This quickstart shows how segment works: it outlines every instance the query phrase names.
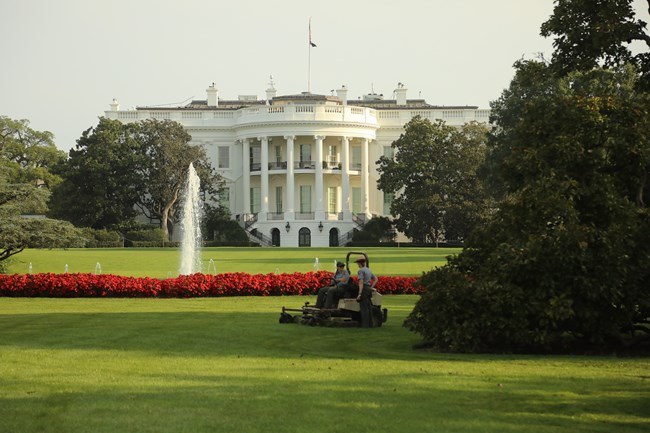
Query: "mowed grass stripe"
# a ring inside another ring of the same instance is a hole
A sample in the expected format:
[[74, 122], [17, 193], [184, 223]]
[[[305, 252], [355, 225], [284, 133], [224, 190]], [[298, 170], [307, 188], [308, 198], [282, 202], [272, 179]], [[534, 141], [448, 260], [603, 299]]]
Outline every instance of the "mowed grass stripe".
[[[238, 272], [245, 272], [254, 274], [306, 272], [315, 270], [315, 263], [318, 258], [318, 269], [335, 271], [335, 260], [345, 260], [347, 253], [353, 251], [362, 251], [368, 254], [372, 270], [378, 275], [417, 276], [445, 263], [447, 256], [458, 253], [460, 249], [437, 248], [242, 248], [206, 248], [202, 250], [203, 272], [217, 273]], [[28, 273], [31, 265], [32, 273], [63, 273], [67, 267], [69, 273], [92, 273], [101, 268], [102, 273], [128, 276], [161, 278], [176, 277], [180, 266], [180, 251], [174, 248], [146, 249], [126, 248], [124, 249], [56, 249], [52, 250], [28, 249], [13, 257], [9, 267], [9, 273]], [[352, 262], [349, 269], [356, 271], [356, 267]], [[210, 259], [214, 264], [214, 268], [210, 263]]]
[[418, 337], [401, 326], [418, 296], [384, 296], [384, 306], [389, 309], [389, 321], [379, 329], [325, 328], [277, 324], [281, 306], [298, 306], [314, 297], [251, 297], [184, 299], [42, 299], [0, 298], [0, 432], [205, 432], [209, 431], [232, 432], [498, 432], [642, 432], [650, 425], [648, 360], [637, 358], [438, 354], [411, 350]]

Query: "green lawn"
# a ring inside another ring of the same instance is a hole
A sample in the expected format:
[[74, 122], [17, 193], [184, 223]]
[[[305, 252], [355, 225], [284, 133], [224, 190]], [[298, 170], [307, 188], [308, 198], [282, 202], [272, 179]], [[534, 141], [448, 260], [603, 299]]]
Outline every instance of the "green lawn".
[[416, 295], [384, 296], [384, 306], [389, 309], [389, 321], [380, 329], [339, 329], [277, 324], [281, 306], [298, 306], [314, 297], [163, 299], [44, 299], [0, 298], [0, 432], [7, 432], [120, 432], [462, 432], [609, 433], [644, 432], [650, 429], [650, 363], [644, 358], [549, 356], [513, 356], [437, 354], [410, 350], [419, 337], [400, 326], [416, 300]]
[[[64, 273], [66, 264], [70, 273], [84, 273], [95, 272], [98, 262], [102, 273], [131, 276], [148, 276], [158, 278], [177, 277], [180, 263], [180, 254], [178, 249], [145, 249], [127, 248], [123, 249], [56, 249], [52, 250], [28, 249], [14, 256], [9, 266], [9, 273], [28, 273], [30, 262], [34, 273], [42, 273], [47, 272]], [[263, 273], [284, 273], [313, 271], [317, 257], [320, 269], [334, 271], [334, 260], [345, 260], [347, 252], [359, 250], [351, 248], [206, 248], [202, 251], [203, 273], [213, 273], [215, 268], [217, 273], [234, 272]], [[446, 256], [457, 253], [460, 249], [440, 248], [366, 248], [361, 250], [368, 254], [372, 270], [379, 275], [411, 275], [418, 276], [436, 266], [446, 263]], [[210, 259], [214, 264], [214, 268], [210, 263]]]

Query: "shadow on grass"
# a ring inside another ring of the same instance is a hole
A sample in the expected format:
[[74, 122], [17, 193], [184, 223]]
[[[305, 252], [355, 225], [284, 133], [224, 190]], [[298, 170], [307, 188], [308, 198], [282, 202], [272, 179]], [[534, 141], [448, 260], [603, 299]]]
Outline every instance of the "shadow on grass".
[[[321, 378], [306, 377], [305, 371], [287, 364], [244, 371], [244, 365], [240, 374], [197, 374], [185, 371], [144, 374], [131, 380], [91, 390], [69, 390], [45, 396], [30, 395], [29, 387], [21, 396], [0, 397], [4, 431], [95, 432], [135, 431], [140, 432], [221, 431], [254, 432], [372, 432], [534, 432], [538, 433], [579, 432], [642, 432], [648, 425], [647, 395], [639, 390], [627, 392], [613, 387], [606, 380], [581, 379], [571, 384], [571, 392], [559, 379], [551, 380], [550, 391], [548, 381], [524, 380], [512, 381], [501, 387], [480, 379], [456, 378], [443, 375], [366, 373], [347, 376], [335, 370], [337, 380], [329, 380], [324, 371]], [[573, 389], [598, 389], [603, 393], [576, 393]]]
[[168, 356], [221, 356], [298, 357], [307, 355], [328, 358], [381, 359], [415, 359], [431, 356], [412, 352], [411, 345], [418, 337], [402, 328], [402, 318], [390, 319], [383, 327], [373, 329], [313, 327], [297, 324], [279, 324], [280, 308], [277, 313], [255, 312], [207, 312], [203, 311], [163, 312], [92, 312], [86, 313], [72, 312], [0, 315], [0, 348], [48, 349], [57, 350], [69, 349], [108, 350], [151, 352]]
[[[308, 298], [201, 300], [6, 300], [4, 306], [18, 313], [0, 315], [0, 432], [179, 432], [183, 431], [294, 432], [430, 432], [641, 432], [650, 424], [648, 381], [641, 374], [643, 361], [616, 361], [594, 358], [519, 356], [454, 355], [413, 352], [410, 345], [418, 339], [401, 326], [415, 298], [386, 296], [386, 305], [394, 312], [386, 325], [378, 329], [322, 328], [277, 323], [282, 303], [299, 305]], [[179, 311], [139, 311], [143, 309], [183, 309]], [[630, 371], [630, 376], [621, 376], [620, 371]]]

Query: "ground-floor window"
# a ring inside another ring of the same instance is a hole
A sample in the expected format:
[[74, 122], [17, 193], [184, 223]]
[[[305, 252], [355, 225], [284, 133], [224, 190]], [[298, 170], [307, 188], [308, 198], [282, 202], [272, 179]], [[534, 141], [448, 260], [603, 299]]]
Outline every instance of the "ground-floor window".
[[299, 247], [307, 247], [311, 246], [311, 233], [309, 229], [305, 227], [304, 227], [299, 230]]
[[331, 247], [335, 247], [339, 246], [338, 237], [339, 239], [339, 230], [336, 228], [331, 228], [329, 232], [329, 246]]
[[280, 231], [278, 228], [274, 228], [271, 231], [272, 246], [280, 246]]

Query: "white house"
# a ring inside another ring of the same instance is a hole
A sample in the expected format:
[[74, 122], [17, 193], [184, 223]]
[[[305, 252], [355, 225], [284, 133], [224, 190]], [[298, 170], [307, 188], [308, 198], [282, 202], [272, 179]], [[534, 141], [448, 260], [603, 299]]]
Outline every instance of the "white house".
[[336, 96], [319, 95], [306, 92], [296, 95], [278, 96], [272, 82], [263, 101], [254, 96], [239, 96], [237, 100], [222, 100], [214, 83], [207, 90], [207, 99], [194, 101], [182, 107], [138, 107], [134, 110], [121, 110], [116, 100], [105, 114], [107, 118], [128, 122], [150, 119], [168, 119], [181, 123], [192, 137], [192, 144], [203, 145], [214, 166], [227, 182], [222, 202], [249, 233], [266, 245], [289, 246], [336, 246], [345, 244], [351, 237], [352, 232], [373, 216], [389, 216], [391, 196], [377, 189], [378, 174], [376, 161], [383, 155], [391, 155], [391, 145], [404, 130], [404, 125], [416, 115], [432, 120], [441, 119], [451, 125], [461, 125], [470, 121], [488, 122], [489, 110], [471, 106], [436, 106], [427, 104], [423, 99], [407, 99], [407, 90], [400, 82], [391, 99], [372, 93], [355, 100], [348, 100], [348, 90], [344, 85], [336, 91]]

